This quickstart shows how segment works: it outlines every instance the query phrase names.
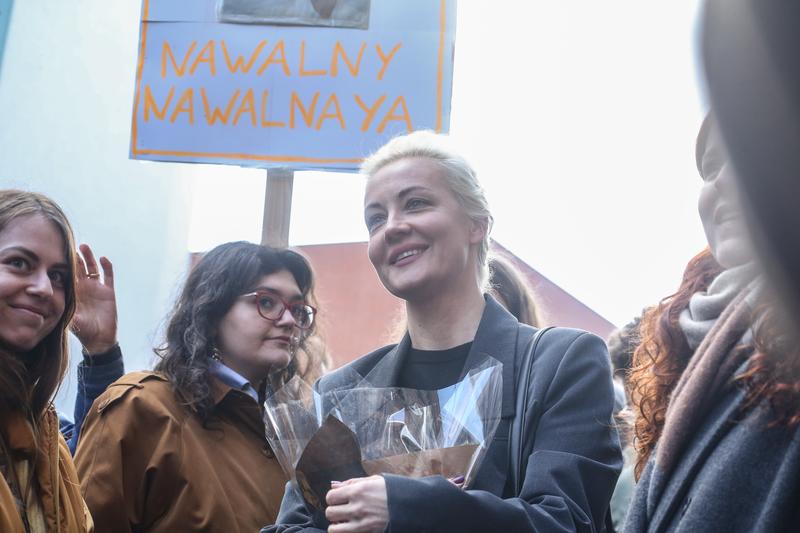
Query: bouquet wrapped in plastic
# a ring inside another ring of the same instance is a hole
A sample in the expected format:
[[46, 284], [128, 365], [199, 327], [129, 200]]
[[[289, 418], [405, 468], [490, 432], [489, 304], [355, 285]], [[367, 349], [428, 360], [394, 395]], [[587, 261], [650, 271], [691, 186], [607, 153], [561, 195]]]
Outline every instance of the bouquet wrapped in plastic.
[[357, 383], [354, 387], [333, 390], [320, 394], [296, 376], [265, 401], [265, 419], [268, 439], [283, 469], [296, 484], [312, 514], [324, 513], [326, 495], [332, 482], [384, 473], [416, 477], [439, 475], [450, 479], [464, 477], [463, 487], [468, 488], [491, 441], [501, 416], [502, 388], [502, 364], [490, 358], [485, 363], [472, 369], [455, 385], [435, 391], [376, 387], [353, 371], [349, 383]]

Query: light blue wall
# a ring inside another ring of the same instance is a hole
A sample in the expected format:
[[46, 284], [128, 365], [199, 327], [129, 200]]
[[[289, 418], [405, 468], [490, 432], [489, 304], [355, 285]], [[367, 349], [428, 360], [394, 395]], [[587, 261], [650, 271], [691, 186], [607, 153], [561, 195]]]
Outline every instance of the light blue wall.
[[0, 0], [0, 72], [1, 72], [3, 53], [6, 33], [11, 14], [11, 9], [13, 4], [12, 0]]
[[[187, 242], [192, 178], [196, 168], [189, 165], [139, 162], [128, 160], [129, 133], [138, 35], [139, 2], [35, 0], [16, 3], [6, 39], [0, 87], [0, 187], [18, 187], [47, 193], [64, 207], [76, 230], [78, 241], [90, 243], [98, 253], [109, 256], [115, 265], [120, 319], [119, 335], [129, 371], [150, 367], [159, 326], [172, 301], [187, 264]], [[78, 345], [73, 343], [73, 363], [69, 379], [63, 384], [57, 402], [60, 409], [71, 413], [75, 392], [75, 365], [80, 357]]]

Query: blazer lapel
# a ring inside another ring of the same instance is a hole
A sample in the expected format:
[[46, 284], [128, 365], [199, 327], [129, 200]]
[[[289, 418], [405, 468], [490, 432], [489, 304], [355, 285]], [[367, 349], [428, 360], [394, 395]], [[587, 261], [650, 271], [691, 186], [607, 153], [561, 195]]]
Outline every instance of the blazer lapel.
[[513, 417], [515, 410], [515, 371], [516, 349], [519, 324], [514, 317], [491, 297], [487, 295], [485, 309], [465, 365], [464, 373], [485, 361], [486, 357], [491, 357], [503, 364], [502, 374], [503, 378], [502, 413], [502, 418]]
[[517, 341], [519, 326], [517, 320], [492, 298], [487, 295], [485, 309], [465, 365], [464, 374], [469, 370], [483, 363], [487, 357], [492, 357], [503, 365], [502, 402], [501, 419], [494, 437], [484, 457], [476, 477], [470, 488], [488, 491], [498, 495], [503, 494], [506, 483], [509, 461], [508, 438], [510, 423], [515, 413], [515, 391], [516, 377], [515, 368]]
[[399, 343], [393, 348], [364, 376], [364, 380], [374, 387], [392, 387], [396, 386], [400, 371], [403, 363], [410, 348], [411, 344], [410, 338], [407, 332]]

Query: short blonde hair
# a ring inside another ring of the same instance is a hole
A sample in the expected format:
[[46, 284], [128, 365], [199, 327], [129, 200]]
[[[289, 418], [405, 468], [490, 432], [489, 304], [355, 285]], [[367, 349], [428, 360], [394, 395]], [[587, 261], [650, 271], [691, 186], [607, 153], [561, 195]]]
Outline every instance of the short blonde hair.
[[444, 177], [451, 191], [468, 216], [473, 222], [484, 225], [485, 233], [478, 251], [478, 274], [481, 287], [485, 289], [489, 278], [488, 255], [491, 228], [493, 220], [485, 194], [474, 169], [466, 159], [452, 147], [452, 143], [447, 135], [438, 134], [428, 130], [421, 130], [394, 138], [363, 161], [360, 172], [369, 180], [382, 168], [398, 160], [417, 157], [427, 158], [437, 163], [444, 171]]

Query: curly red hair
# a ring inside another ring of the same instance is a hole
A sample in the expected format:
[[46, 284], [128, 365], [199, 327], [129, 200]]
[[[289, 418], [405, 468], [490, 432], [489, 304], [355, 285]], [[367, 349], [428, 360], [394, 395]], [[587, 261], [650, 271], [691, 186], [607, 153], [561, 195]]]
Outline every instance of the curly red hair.
[[690, 260], [685, 270], [681, 284], [676, 293], [665, 298], [658, 304], [645, 312], [640, 325], [640, 343], [634, 352], [632, 366], [627, 379], [634, 415], [633, 432], [634, 438], [633, 445], [638, 455], [634, 471], [637, 479], [640, 475], [662, 432], [670, 396], [693, 353], [678, 323], [680, 313], [687, 308], [691, 297], [694, 293], [707, 290], [713, 280], [723, 269], [716, 261], [708, 247]]
[[[637, 459], [634, 472], [638, 480], [663, 430], [667, 408], [671, 394], [693, 353], [678, 322], [679, 314], [688, 307], [690, 298], [694, 293], [707, 290], [713, 280], [723, 270], [707, 248], [689, 261], [678, 291], [647, 311], [642, 320], [640, 328], [641, 342], [634, 352], [633, 363], [628, 382], [634, 418], [633, 431]], [[748, 391], [744, 405], [745, 411], [765, 401], [773, 413], [770, 425], [794, 426], [800, 423], [800, 349], [797, 342], [787, 338], [792, 329], [778, 323], [776, 309], [766, 309], [756, 313], [762, 317], [755, 327], [753, 345], [737, 347], [752, 352], [747, 371], [735, 379]]]

